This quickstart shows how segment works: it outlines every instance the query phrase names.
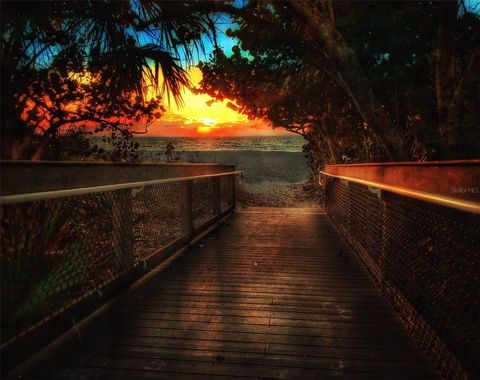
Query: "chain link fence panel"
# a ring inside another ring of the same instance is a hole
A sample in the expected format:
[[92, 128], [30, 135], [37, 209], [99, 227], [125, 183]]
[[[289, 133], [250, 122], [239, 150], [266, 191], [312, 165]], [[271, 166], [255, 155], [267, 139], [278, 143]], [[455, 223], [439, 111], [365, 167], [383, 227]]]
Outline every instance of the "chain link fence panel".
[[235, 200], [235, 177], [231, 176], [221, 176], [220, 179], [220, 207], [221, 213], [233, 207]]
[[205, 179], [193, 180], [192, 206], [193, 222], [194, 228], [199, 228], [214, 216], [219, 211], [219, 207], [216, 206], [220, 201], [220, 192], [218, 186], [218, 180], [216, 177], [215, 180]]
[[384, 191], [373, 189], [367, 186], [327, 176], [325, 204], [326, 212], [336, 227], [356, 251], [407, 327], [435, 362], [446, 378], [480, 378], [480, 216]]
[[[129, 284], [147, 269], [149, 260], [153, 258], [162, 260], [167, 247], [177, 244], [185, 243], [197, 232], [234, 208], [234, 192], [235, 174], [228, 174], [189, 180], [181, 180], [124, 189], [16, 203], [0, 204], [1, 228], [0, 232], [1, 260], [1, 318], [2, 354], [13, 343], [25, 338], [27, 334], [87, 299], [94, 299], [90, 306], [97, 307], [121, 288]], [[22, 345], [28, 346], [28, 338]]]
[[134, 252], [133, 258], [135, 266], [142, 265], [147, 260], [158, 253], [161, 249], [182, 238], [185, 232], [183, 229], [183, 209], [187, 201], [186, 195], [183, 191], [182, 183], [172, 183], [168, 184], [155, 185], [133, 190], [132, 202], [132, 206], [134, 226], [133, 230]]

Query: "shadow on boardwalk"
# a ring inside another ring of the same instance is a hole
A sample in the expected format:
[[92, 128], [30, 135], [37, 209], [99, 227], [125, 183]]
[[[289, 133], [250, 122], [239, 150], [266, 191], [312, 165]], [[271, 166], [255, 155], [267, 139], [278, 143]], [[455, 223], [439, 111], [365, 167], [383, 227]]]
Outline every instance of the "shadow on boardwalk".
[[37, 379], [210, 379], [214, 378], [271, 379], [374, 379], [435, 378], [436, 374], [374, 286], [368, 275], [336, 232], [324, 214], [310, 209], [286, 209], [250, 208], [236, 213], [216, 231], [185, 254], [156, 278], [148, 289], [124, 310], [118, 312], [103, 331], [85, 341], [80, 349], [65, 356], [63, 361], [51, 364]]

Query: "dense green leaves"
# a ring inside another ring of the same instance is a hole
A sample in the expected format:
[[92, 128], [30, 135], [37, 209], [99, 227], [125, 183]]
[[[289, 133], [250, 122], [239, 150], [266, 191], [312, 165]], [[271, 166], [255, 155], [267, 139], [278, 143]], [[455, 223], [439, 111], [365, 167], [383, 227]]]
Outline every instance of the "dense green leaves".
[[230, 53], [216, 49], [209, 62], [199, 64], [204, 76], [200, 90], [219, 100], [231, 99], [229, 106], [253, 118], [263, 118], [272, 124], [302, 135], [310, 142], [307, 148], [316, 163], [363, 161], [478, 157], [480, 153], [480, 83], [480, 15], [468, 11], [461, 2], [448, 2], [268, 1], [91, 1], [3, 2], [2, 7], [2, 110], [2, 154], [9, 157], [38, 158], [44, 149], [68, 126], [78, 127], [80, 121], [91, 121], [96, 129], [130, 133], [131, 129], [161, 116], [164, 94], [181, 104], [181, 88], [190, 84], [179, 59], [191, 64], [195, 59], [195, 52], [202, 51], [204, 35], [216, 41], [214, 15], [226, 12], [234, 23], [226, 34], [238, 41]]
[[315, 5], [311, 2], [272, 1], [246, 3], [242, 10], [231, 12], [240, 27], [229, 31], [229, 35], [239, 41], [230, 57], [219, 51], [215, 52], [211, 61], [201, 67], [204, 77], [202, 89], [217, 99], [233, 98], [240, 110], [250, 116], [263, 118], [271, 122], [274, 127], [282, 127], [305, 136], [310, 142], [306, 149], [313, 149], [316, 163], [406, 159], [465, 158], [479, 156], [480, 142], [476, 131], [480, 130], [479, 78], [478, 73], [472, 76], [471, 62], [479, 43], [480, 20], [477, 13], [458, 12], [456, 28], [452, 29], [456, 45], [452, 53], [456, 69], [452, 86], [464, 91], [462, 96], [449, 99], [450, 115], [458, 135], [454, 146], [442, 135], [438, 113], [438, 30], [442, 24], [438, 19], [439, 3], [424, 2], [321, 2]]
[[213, 28], [208, 13], [190, 9], [191, 2], [149, 1], [49, 1], [21, 2], [7, 1], [2, 3], [2, 135], [2, 154], [4, 158], [42, 158], [49, 147], [65, 133], [83, 132], [79, 125], [86, 125], [87, 129], [116, 131], [120, 130], [126, 135], [140, 128], [144, 130], [152, 120], [163, 112], [161, 105], [163, 99], [172, 97], [178, 103], [182, 103], [181, 88], [190, 84], [186, 71], [179, 63], [180, 58], [186, 58], [187, 64], [193, 62], [193, 54], [203, 48], [202, 35]]

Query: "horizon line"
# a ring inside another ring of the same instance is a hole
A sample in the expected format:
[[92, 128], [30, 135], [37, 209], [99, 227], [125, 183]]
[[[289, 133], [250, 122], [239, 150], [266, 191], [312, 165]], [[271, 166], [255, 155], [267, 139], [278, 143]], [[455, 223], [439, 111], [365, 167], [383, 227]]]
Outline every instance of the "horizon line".
[[[140, 138], [156, 137], [171, 138], [196, 138], [200, 139], [211, 138], [226, 138], [257, 137], [272, 138], [286, 136], [291, 136], [289, 135], [303, 137], [299, 135], [294, 133], [290, 133], [275, 135], [252, 135], [230, 136], [212, 136], [204, 135], [206, 136], [201, 135], [195, 136], [177, 136], [155, 135], [148, 135], [142, 134], [136, 135], [134, 132], [133, 137]], [[97, 135], [92, 135], [89, 137], [96, 137], [103, 138], [103, 136]]]

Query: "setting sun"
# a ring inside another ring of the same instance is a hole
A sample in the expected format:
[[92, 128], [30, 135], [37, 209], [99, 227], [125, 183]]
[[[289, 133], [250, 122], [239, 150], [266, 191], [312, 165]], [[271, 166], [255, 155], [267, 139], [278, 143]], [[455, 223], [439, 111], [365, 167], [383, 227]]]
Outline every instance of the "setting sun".
[[198, 126], [196, 130], [197, 132], [202, 134], [206, 134], [211, 132], [212, 128], [208, 126]]

